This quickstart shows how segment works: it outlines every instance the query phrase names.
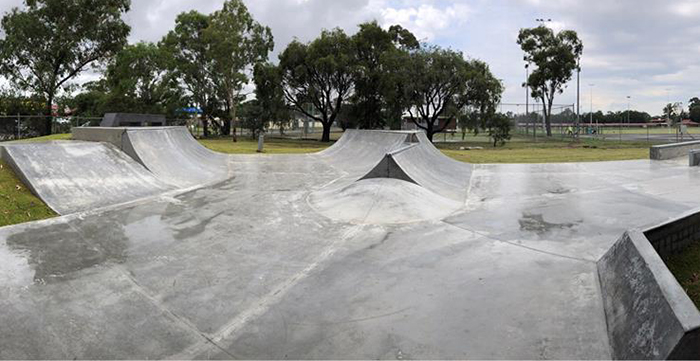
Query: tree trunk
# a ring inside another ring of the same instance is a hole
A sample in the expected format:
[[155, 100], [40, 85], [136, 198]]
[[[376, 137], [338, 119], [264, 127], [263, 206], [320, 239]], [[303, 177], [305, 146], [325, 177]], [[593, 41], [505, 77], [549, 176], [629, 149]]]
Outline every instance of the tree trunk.
[[44, 124], [43, 135], [51, 135], [52, 131], [52, 104], [54, 96], [53, 94], [49, 94], [48, 97], [46, 107], [46, 116]]
[[236, 126], [236, 117], [237, 103], [233, 102], [230, 110], [231, 118], [232, 136], [232, 140], [233, 142], [237, 142]]
[[204, 138], [208, 138], [209, 136], [209, 132], [208, 121], [209, 123], [207, 116], [203, 116], [202, 120], [203, 132], [203, 136]]
[[330, 133], [332, 122], [322, 122], [323, 130], [321, 142], [329, 142], [330, 140]]
[[[550, 119], [551, 109], [551, 104], [547, 106], [547, 100], [546, 102], [545, 97], [542, 97], [542, 101], [544, 116], [545, 128], [547, 137], [551, 137], [552, 135]], [[549, 107], [549, 112], [548, 110]]]

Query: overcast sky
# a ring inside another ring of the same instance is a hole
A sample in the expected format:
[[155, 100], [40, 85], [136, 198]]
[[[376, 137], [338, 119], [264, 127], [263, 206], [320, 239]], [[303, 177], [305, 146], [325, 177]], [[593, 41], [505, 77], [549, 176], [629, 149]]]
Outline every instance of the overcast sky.
[[[519, 28], [536, 26], [535, 18], [552, 19], [552, 28], [576, 30], [584, 44], [581, 78], [581, 112], [588, 111], [591, 103], [590, 91], [593, 90], [593, 105], [596, 110], [623, 110], [627, 108], [627, 96], [631, 97], [631, 106], [658, 115], [667, 100], [686, 102], [692, 97], [700, 94], [700, 37], [700, 0], [462, 0], [246, 0], [247, 4], [255, 19], [272, 29], [275, 40], [275, 52], [270, 56], [275, 62], [279, 52], [295, 37], [303, 41], [312, 40], [324, 28], [339, 27], [352, 34], [363, 21], [376, 20], [383, 25], [401, 24], [422, 40], [461, 51], [468, 57], [481, 59], [489, 63], [493, 73], [505, 83], [504, 103], [525, 103], [525, 91], [521, 86], [525, 77], [522, 53], [516, 43]], [[132, 10], [124, 16], [132, 28], [130, 42], [157, 41], [174, 26], [174, 19], [178, 13], [194, 9], [208, 13], [220, 8], [223, 0], [132, 0]], [[573, 104], [577, 101], [575, 76], [565, 92], [557, 97], [556, 103]], [[23, 0], [0, 0], [0, 8], [3, 12], [21, 4]], [[516, 110], [515, 106], [504, 106], [503, 110]]]

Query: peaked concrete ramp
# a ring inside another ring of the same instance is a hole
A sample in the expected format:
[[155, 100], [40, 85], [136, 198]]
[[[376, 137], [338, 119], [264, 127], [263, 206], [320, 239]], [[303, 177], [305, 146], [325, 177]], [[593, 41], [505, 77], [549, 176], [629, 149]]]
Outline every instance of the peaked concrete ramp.
[[365, 173], [372, 169], [387, 153], [406, 146], [410, 144], [418, 142], [417, 132], [413, 131], [392, 131], [360, 130], [348, 129], [338, 141], [332, 146], [316, 154], [327, 160], [330, 164], [351, 174]]
[[160, 181], [141, 165], [112, 145], [105, 143], [68, 141], [64, 142], [23, 143], [1, 146], [2, 157], [15, 171], [31, 191], [41, 199], [52, 209], [62, 215], [122, 203], [157, 194], [174, 188]]
[[83, 140], [109, 142], [117, 146], [147, 168], [159, 179], [164, 182], [177, 187], [188, 187], [202, 185], [224, 180], [230, 177], [231, 160], [229, 156], [208, 150], [196, 141], [185, 127], [112, 128], [86, 127], [73, 129], [73, 138]]
[[[365, 131], [356, 130], [340, 139], [338, 146], [330, 152], [336, 157], [358, 158], [364, 168], [370, 170], [359, 179], [384, 178], [393, 178], [415, 183], [439, 195], [462, 202], [466, 197], [473, 167], [466, 163], [460, 162], [446, 156], [435, 147], [427, 138], [423, 132], [405, 132]], [[378, 158], [372, 167], [367, 167], [367, 162]]]

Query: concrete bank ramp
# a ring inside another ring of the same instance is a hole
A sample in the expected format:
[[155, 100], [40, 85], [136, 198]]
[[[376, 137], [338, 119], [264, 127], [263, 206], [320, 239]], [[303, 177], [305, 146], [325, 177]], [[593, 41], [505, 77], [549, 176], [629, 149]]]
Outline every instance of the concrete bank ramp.
[[68, 141], [39, 143], [18, 143], [0, 146], [0, 150], [3, 160], [11, 166], [31, 191], [41, 199], [52, 209], [62, 215], [122, 203], [157, 194], [173, 189], [173, 187], [162, 182], [140, 164], [110, 144], [104, 143]]
[[211, 151], [197, 142], [185, 127], [111, 128], [89, 127], [73, 128], [73, 139], [106, 142], [114, 144], [148, 169], [161, 181], [177, 187], [185, 187], [198, 186], [224, 180], [230, 177], [231, 160], [229, 156]]

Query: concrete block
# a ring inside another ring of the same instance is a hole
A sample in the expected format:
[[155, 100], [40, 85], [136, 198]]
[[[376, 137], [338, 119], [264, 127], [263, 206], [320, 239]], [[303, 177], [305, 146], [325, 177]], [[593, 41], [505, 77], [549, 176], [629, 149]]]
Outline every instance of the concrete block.
[[166, 126], [166, 121], [165, 116], [160, 114], [146, 114], [124, 113], [106, 113], [103, 117], [103, 119], [100, 124], [101, 127], [143, 126]]
[[670, 359], [683, 358], [696, 359], [700, 358], [700, 344], [698, 340], [700, 329], [700, 313], [641, 231], [632, 230], [625, 233], [597, 263], [612, 355], [616, 359]]
[[694, 149], [689, 152], [689, 166], [696, 166], [700, 165], [700, 149]]
[[655, 160], [664, 160], [676, 158], [686, 156], [690, 150], [700, 150], [700, 141], [691, 141], [689, 142], [673, 143], [671, 144], [657, 145], [650, 147], [650, 159]]

